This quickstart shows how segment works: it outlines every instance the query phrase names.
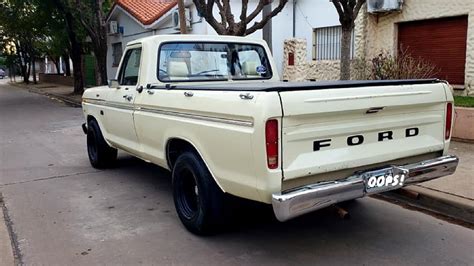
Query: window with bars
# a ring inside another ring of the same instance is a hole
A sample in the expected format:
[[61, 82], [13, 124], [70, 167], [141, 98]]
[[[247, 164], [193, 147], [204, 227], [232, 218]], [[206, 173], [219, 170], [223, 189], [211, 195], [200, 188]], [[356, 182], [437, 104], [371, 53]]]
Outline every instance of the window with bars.
[[[313, 60], [339, 60], [341, 56], [341, 40], [342, 30], [341, 26], [334, 26], [332, 27], [315, 28], [313, 31]], [[354, 56], [354, 32], [353, 30], [351, 41], [351, 60]]]

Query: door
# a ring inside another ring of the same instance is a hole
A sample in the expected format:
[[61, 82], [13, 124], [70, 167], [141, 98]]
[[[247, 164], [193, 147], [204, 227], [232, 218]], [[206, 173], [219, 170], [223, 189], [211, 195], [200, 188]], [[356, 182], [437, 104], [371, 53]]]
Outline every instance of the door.
[[107, 109], [104, 115], [105, 119], [106, 127], [109, 133], [109, 141], [111, 142], [117, 147], [133, 153], [137, 152], [139, 147], [133, 119], [134, 113], [134, 103], [137, 93], [136, 89], [139, 83], [141, 56], [141, 47], [131, 47], [126, 50], [125, 55], [121, 64], [118, 76], [118, 80], [119, 86], [116, 88], [111, 88], [107, 96]]
[[398, 29], [398, 42], [399, 50], [407, 50], [413, 57], [422, 59], [435, 65], [438, 69], [437, 78], [448, 80], [451, 84], [458, 85], [464, 85], [467, 43], [468, 16], [460, 16], [458, 17], [452, 17], [400, 23]]

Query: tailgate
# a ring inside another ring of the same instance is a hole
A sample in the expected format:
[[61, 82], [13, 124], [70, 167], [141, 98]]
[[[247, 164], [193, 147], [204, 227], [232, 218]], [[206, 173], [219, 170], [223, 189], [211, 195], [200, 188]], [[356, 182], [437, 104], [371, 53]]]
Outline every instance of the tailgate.
[[446, 96], [443, 83], [434, 84], [386, 86], [381, 86], [280, 92], [284, 116], [282, 120], [282, 161], [284, 180], [372, 164], [443, 150], [445, 144], [444, 139], [444, 132]]

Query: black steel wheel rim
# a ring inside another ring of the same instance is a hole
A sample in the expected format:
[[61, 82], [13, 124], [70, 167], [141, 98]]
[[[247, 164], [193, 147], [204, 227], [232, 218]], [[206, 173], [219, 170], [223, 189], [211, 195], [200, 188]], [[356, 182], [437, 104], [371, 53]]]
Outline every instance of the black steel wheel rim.
[[181, 213], [185, 218], [189, 220], [193, 218], [197, 214], [199, 207], [200, 200], [199, 199], [199, 192], [197, 184], [195, 175], [189, 168], [183, 168], [177, 173], [179, 177], [177, 187], [178, 191], [177, 196], [177, 203], [179, 207]]
[[95, 160], [97, 157], [97, 144], [95, 138], [95, 133], [93, 130], [89, 130], [88, 134], [87, 135], [87, 144], [89, 157], [93, 160]]

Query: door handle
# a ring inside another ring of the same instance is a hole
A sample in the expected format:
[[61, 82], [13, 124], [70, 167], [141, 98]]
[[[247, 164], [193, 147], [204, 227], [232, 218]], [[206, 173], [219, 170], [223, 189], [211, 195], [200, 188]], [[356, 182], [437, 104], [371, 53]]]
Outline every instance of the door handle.
[[127, 100], [127, 101], [131, 101], [133, 98], [133, 96], [131, 95], [123, 95], [123, 98]]
[[184, 92], [184, 95], [187, 97], [193, 97], [194, 95], [194, 93], [192, 92]]

